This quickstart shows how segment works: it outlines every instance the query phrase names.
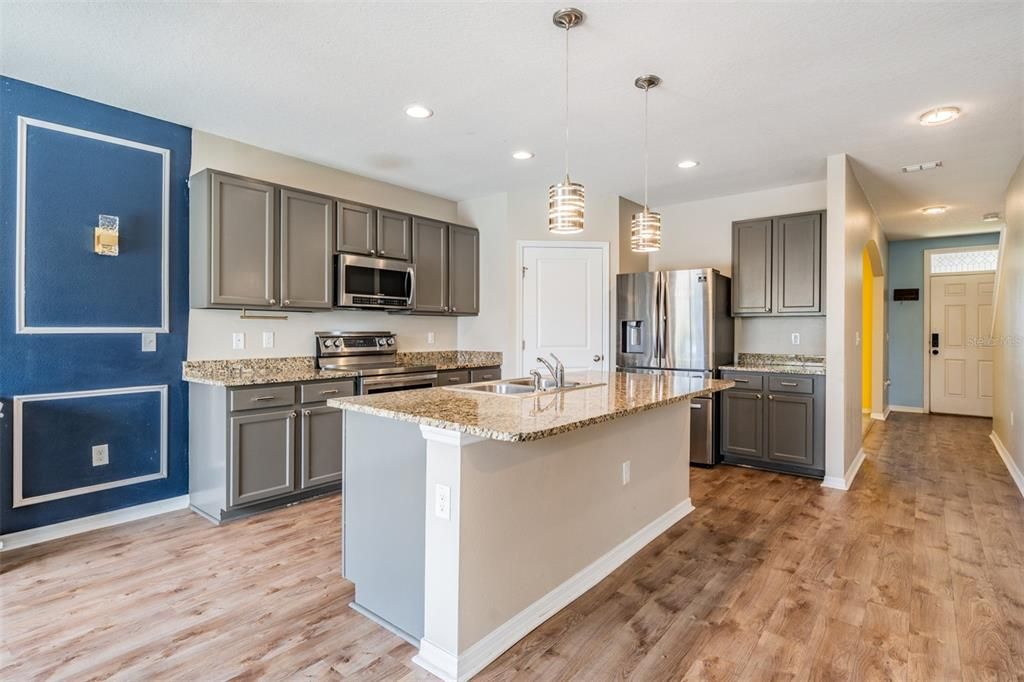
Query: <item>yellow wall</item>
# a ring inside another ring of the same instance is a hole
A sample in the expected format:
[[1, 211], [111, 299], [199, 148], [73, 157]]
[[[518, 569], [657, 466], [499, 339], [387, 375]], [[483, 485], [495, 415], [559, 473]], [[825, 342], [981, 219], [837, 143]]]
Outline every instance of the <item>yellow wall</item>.
[[870, 259], [866, 248], [863, 253], [862, 330], [861, 338], [862, 348], [862, 407], [866, 410], [871, 410], [872, 404], [872, 346], [873, 332], [872, 328], [873, 318], [873, 276]]

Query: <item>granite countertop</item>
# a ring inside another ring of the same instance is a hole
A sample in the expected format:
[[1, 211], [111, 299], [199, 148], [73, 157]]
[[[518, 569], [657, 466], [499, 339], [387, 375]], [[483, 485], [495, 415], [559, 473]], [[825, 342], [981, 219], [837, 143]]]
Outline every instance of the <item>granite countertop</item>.
[[511, 442], [534, 441], [666, 405], [713, 393], [734, 386], [732, 381], [685, 377], [667, 373], [585, 372], [569, 372], [569, 380], [600, 384], [584, 388], [533, 395], [498, 395], [468, 391], [463, 387], [435, 388], [328, 400], [328, 406], [451, 430], [494, 440]]
[[738, 363], [719, 367], [720, 370], [768, 373], [824, 376], [826, 372], [823, 356], [738, 353]]
[[[358, 376], [356, 372], [346, 371], [321, 371], [316, 368], [314, 356], [187, 361], [183, 363], [182, 372], [183, 379], [188, 382], [225, 386], [243, 386], [350, 378]], [[502, 353], [483, 351], [455, 351], [398, 352], [396, 359], [399, 365], [411, 366], [422, 365], [435, 365], [439, 371], [497, 366], [502, 364]]]

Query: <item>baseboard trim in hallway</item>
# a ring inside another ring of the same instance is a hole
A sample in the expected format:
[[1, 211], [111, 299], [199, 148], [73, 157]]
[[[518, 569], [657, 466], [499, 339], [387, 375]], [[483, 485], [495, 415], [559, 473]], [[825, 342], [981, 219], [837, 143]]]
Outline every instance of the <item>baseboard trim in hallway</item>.
[[889, 412], [899, 412], [917, 414], [924, 414], [925, 412], [923, 407], [908, 406], [896, 405], [889, 405]]
[[1024, 498], [1024, 473], [1017, 465], [1010, 453], [1001, 440], [996, 432], [992, 431], [989, 436], [997, 452], [1004, 463], [1022, 495]]
[[866, 457], [865, 450], [861, 448], [843, 477], [827, 476], [822, 481], [822, 487], [846, 491], [850, 489]]
[[188, 508], [189, 504], [189, 494], [116, 510], [4, 535], [0, 535], [0, 551], [11, 550], [78, 534], [155, 516], [161, 514]]

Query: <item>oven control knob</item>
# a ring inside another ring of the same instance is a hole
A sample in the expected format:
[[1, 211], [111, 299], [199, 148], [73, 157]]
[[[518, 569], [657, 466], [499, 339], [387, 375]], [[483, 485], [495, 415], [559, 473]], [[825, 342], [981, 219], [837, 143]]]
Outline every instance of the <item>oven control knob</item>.
[[387, 343], [389, 346], [393, 346], [395, 343], [395, 342], [394, 338], [389, 338], [387, 339]]

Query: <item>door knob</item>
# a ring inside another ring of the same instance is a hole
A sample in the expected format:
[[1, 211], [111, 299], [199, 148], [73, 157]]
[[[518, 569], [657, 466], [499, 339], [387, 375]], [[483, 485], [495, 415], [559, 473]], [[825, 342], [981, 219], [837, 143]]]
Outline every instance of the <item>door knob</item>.
[[597, 354], [596, 354], [592, 357], [593, 362], [599, 362], [603, 359], [603, 355]]

